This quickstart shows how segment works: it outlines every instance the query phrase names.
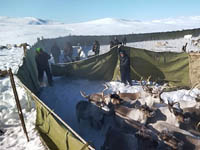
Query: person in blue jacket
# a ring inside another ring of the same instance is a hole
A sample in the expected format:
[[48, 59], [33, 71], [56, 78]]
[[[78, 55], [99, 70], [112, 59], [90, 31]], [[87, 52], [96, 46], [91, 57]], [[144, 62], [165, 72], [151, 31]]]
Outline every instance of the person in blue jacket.
[[49, 65], [48, 60], [50, 59], [50, 55], [42, 50], [42, 48], [36, 48], [36, 53], [35, 60], [37, 65], [38, 73], [38, 79], [40, 83], [44, 81], [43, 80], [44, 73], [45, 71], [48, 79], [48, 83], [51, 87], [52, 85], [52, 76]]
[[130, 59], [126, 53], [124, 52], [126, 51], [121, 50], [119, 51], [120, 59], [120, 67], [121, 81], [126, 85], [128, 81], [129, 85], [133, 86], [132, 85], [132, 82], [130, 76]]

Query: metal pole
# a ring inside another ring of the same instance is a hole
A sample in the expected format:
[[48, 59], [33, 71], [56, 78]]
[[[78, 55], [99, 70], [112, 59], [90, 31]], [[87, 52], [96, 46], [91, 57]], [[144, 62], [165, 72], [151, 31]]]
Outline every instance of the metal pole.
[[9, 70], [9, 74], [12, 87], [16, 103], [18, 111], [19, 117], [21, 121], [22, 126], [28, 142], [29, 142], [29, 139], [25, 124], [23, 115], [21, 107], [18, 96], [15, 83], [13, 75], [11, 68]]

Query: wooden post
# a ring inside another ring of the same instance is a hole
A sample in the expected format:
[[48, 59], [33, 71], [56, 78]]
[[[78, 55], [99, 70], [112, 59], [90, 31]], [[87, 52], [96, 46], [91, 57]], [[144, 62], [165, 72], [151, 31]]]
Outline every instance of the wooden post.
[[21, 121], [22, 126], [28, 142], [29, 142], [29, 139], [25, 124], [23, 115], [21, 107], [18, 96], [15, 83], [13, 75], [11, 68], [9, 70], [9, 74], [12, 87], [16, 103], [18, 111], [19, 117]]

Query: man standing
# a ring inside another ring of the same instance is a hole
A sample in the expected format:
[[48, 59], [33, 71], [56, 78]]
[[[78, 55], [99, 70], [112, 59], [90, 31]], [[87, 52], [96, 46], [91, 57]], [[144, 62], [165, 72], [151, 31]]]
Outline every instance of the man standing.
[[122, 45], [126, 45], [127, 41], [127, 39], [125, 35], [122, 40]]
[[65, 62], [67, 62], [72, 61], [73, 49], [73, 48], [70, 42], [67, 42], [64, 48], [64, 54]]
[[133, 86], [132, 85], [132, 82], [130, 78], [130, 60], [126, 53], [124, 52], [126, 51], [120, 50], [119, 55], [120, 53], [120, 67], [121, 81], [126, 85], [128, 81], [129, 85]]
[[43, 81], [43, 76], [45, 71], [48, 79], [48, 83], [51, 87], [52, 85], [52, 77], [49, 66], [48, 60], [50, 59], [50, 55], [42, 50], [42, 48], [36, 48], [36, 53], [35, 60], [37, 65], [38, 73], [38, 79], [41, 84]]
[[59, 63], [59, 58], [61, 53], [60, 49], [57, 45], [56, 42], [55, 42], [51, 49], [51, 52], [54, 59], [55, 64]]
[[117, 37], [114, 37], [114, 46], [118, 45], [119, 43], [120, 45], [119, 39], [118, 41]]
[[92, 50], [95, 54], [95, 55], [99, 55], [100, 49], [100, 45], [98, 41], [96, 39], [95, 42], [94, 42]]

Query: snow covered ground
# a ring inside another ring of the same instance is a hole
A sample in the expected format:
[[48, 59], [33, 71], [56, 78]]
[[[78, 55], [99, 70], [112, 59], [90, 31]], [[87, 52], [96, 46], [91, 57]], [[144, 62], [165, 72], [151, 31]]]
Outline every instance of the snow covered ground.
[[[30, 17], [24, 18], [18, 18], [0, 17], [0, 45], [13, 44], [18, 44], [26, 42], [32, 45], [35, 43], [38, 37], [50, 38], [69, 35], [102, 35], [117, 34], [140, 33], [168, 31], [197, 28], [200, 28], [200, 16], [193, 17], [170, 18], [161, 20], [155, 20], [147, 22], [107, 18], [83, 23], [69, 24], [64, 24], [56, 22], [43, 20]], [[41, 150], [45, 149], [40, 140], [37, 132], [35, 129], [35, 113], [36, 113], [33, 102], [27, 101], [27, 95], [23, 89], [17, 85], [17, 89], [22, 107], [28, 132], [30, 138], [30, 142], [27, 142], [18, 117], [16, 106], [9, 79], [8, 77], [0, 78], [0, 130], [6, 133], [2, 135], [0, 133], [0, 150], [22, 150], [26, 149], [29, 150]], [[82, 90], [89, 94], [95, 92], [100, 92], [103, 88], [103, 81], [73, 80], [62, 78], [54, 78], [55, 83], [53, 87], [49, 87], [44, 89], [41, 95], [41, 99], [51, 108], [55, 110], [58, 114], [65, 121], [82, 136], [87, 140], [92, 141], [97, 146], [101, 145], [103, 142], [104, 135], [101, 135], [96, 131], [90, 128], [86, 128], [86, 130], [81, 130], [82, 127], [77, 123], [75, 115], [75, 106], [78, 101], [84, 99], [80, 96], [79, 91]], [[20, 48], [13, 48], [11, 49], [0, 49], [0, 69], [4, 70], [11, 67], [15, 73], [22, 62], [23, 54], [23, 50]], [[128, 43], [128, 46], [135, 46], [135, 47], [158, 51], [169, 51], [180, 52], [182, 47], [188, 41], [183, 38], [182, 39], [168, 40], [168, 45], [159, 47], [157, 46], [157, 42], [166, 42], [164, 41], [152, 41], [144, 42]], [[195, 89], [191, 92], [184, 90], [176, 91], [162, 94], [165, 100], [171, 100], [175, 101], [182, 100], [193, 100], [196, 95], [200, 93], [199, 89]], [[107, 83], [110, 85], [109, 92], [120, 90], [122, 92], [131, 92], [140, 91], [141, 87], [137, 85], [132, 87], [128, 86], [126, 87], [118, 81]], [[108, 51], [108, 46], [101, 46], [101, 53]], [[194, 51], [198, 51], [198, 47], [193, 47], [189, 44]], [[17, 78], [14, 79], [18, 82]]]

